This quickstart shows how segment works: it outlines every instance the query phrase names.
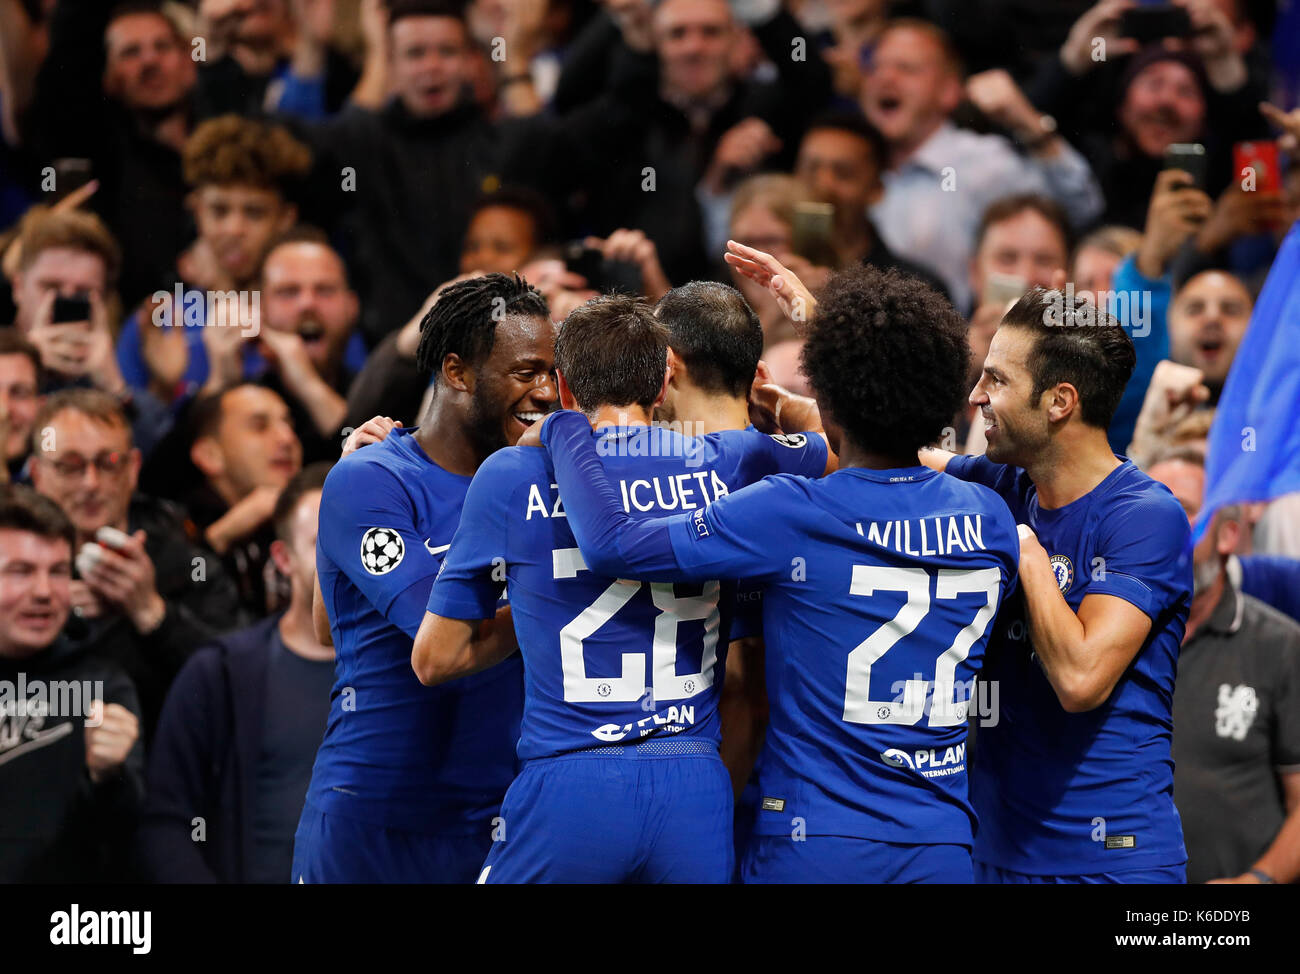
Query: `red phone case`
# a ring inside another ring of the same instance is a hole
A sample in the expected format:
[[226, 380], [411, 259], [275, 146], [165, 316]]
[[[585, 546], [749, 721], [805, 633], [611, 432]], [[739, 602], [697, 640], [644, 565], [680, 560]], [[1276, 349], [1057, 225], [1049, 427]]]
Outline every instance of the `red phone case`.
[[1272, 141], [1256, 141], [1252, 142], [1239, 142], [1234, 145], [1234, 166], [1236, 179], [1240, 181], [1246, 178], [1245, 169], [1253, 169], [1255, 176], [1255, 190], [1263, 192], [1276, 192], [1281, 190], [1281, 178], [1279, 166], [1278, 145]]

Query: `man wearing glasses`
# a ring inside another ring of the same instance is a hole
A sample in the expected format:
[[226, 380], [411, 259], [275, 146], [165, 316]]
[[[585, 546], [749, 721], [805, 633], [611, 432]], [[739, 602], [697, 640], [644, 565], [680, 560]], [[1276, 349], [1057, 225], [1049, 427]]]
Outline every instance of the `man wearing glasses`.
[[132, 444], [130, 425], [117, 399], [96, 389], [64, 389], [49, 396], [33, 422], [31, 477], [36, 490], [61, 505], [76, 529], [75, 571], [71, 593], [74, 617], [69, 623], [68, 635], [96, 655], [117, 661], [131, 677], [140, 694], [145, 739], [150, 737], [171, 680], [193, 649], [240, 622], [236, 589], [217, 558], [187, 542], [178, 510], [165, 502], [134, 493], [142, 457]]

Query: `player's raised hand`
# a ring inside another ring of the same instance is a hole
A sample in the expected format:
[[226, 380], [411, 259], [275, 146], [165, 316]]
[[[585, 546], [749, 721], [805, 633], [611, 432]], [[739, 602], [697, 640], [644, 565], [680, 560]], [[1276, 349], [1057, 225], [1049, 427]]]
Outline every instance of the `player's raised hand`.
[[375, 416], [368, 420], [350, 433], [344, 442], [341, 453], [341, 457], [345, 457], [366, 445], [383, 441], [394, 429], [403, 427], [401, 421], [395, 421], [385, 416]]
[[724, 260], [741, 274], [768, 289], [778, 302], [783, 311], [795, 324], [796, 330], [801, 331], [814, 314], [817, 303], [811, 292], [802, 281], [771, 254], [747, 246], [732, 240], [727, 241], [728, 252], [724, 254]]
[[1282, 130], [1283, 134], [1279, 140], [1279, 147], [1285, 152], [1293, 152], [1300, 147], [1300, 108], [1295, 108], [1287, 112], [1267, 102], [1260, 102], [1259, 109], [1262, 115], [1270, 122], [1278, 128]]

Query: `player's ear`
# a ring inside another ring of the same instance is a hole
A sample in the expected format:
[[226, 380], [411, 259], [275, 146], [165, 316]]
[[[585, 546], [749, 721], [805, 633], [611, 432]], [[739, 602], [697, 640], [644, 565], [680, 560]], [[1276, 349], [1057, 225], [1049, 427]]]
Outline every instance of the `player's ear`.
[[1048, 417], [1050, 422], [1064, 422], [1079, 411], [1079, 397], [1076, 387], [1069, 383], [1061, 382], [1044, 394], [1048, 397]]
[[688, 371], [684, 362], [671, 347], [667, 349], [667, 366], [670, 384], [675, 381], [680, 384], [681, 380], [688, 375]]
[[196, 440], [190, 448], [190, 457], [195, 466], [208, 478], [219, 476], [224, 472], [224, 457], [220, 448], [212, 437], [204, 436]]
[[672, 353], [670, 349], [668, 362], [666, 365], [663, 378], [659, 392], [653, 404], [651, 411], [662, 405], [666, 399], [673, 375], [672, 360]]
[[448, 353], [445, 357], [442, 364], [442, 376], [448, 386], [461, 392], [472, 393], [474, 384], [473, 369], [455, 353]]
[[567, 410], [578, 410], [578, 406], [575, 398], [572, 393], [562, 372], [557, 369], [555, 375], [560, 407]]

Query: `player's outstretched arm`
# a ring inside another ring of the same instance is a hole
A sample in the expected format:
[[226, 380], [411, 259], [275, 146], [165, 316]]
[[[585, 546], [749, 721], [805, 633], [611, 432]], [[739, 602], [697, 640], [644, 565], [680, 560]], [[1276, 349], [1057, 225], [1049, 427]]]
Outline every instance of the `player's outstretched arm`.
[[510, 608], [506, 606], [498, 610], [493, 620], [463, 620], [444, 617], [427, 611], [414, 642], [411, 660], [413, 669], [422, 684], [430, 686], [471, 675], [505, 660], [518, 649]]
[[923, 447], [919, 452], [920, 462], [925, 466], [938, 472], [944, 472], [948, 464], [957, 454], [935, 447]]
[[598, 575], [652, 580], [680, 575], [682, 568], [675, 557], [669, 533], [670, 517], [635, 520], [623, 509], [618, 491], [606, 475], [593, 441], [590, 423], [580, 412], [561, 410], [546, 417], [541, 432], [542, 445], [549, 451], [567, 518], [588, 568]]
[[1018, 525], [1022, 545], [1018, 579], [1024, 591], [1032, 643], [1037, 656], [1064, 710], [1071, 713], [1088, 712], [1104, 703], [1142, 647], [1153, 623], [1146, 613], [1128, 601], [1117, 596], [1097, 593], [1084, 596], [1076, 615], [1061, 592], [1047, 553], [1028, 526]]

